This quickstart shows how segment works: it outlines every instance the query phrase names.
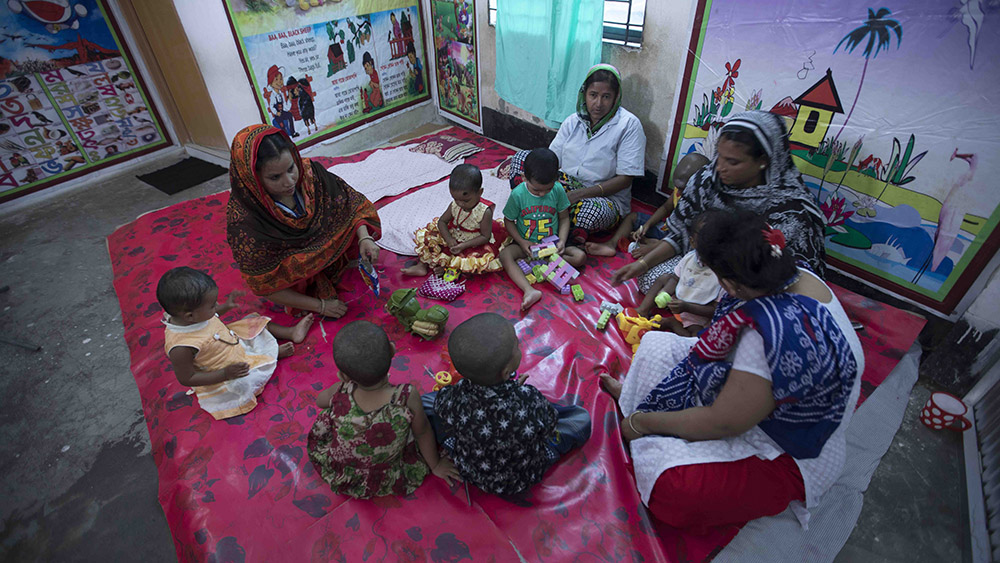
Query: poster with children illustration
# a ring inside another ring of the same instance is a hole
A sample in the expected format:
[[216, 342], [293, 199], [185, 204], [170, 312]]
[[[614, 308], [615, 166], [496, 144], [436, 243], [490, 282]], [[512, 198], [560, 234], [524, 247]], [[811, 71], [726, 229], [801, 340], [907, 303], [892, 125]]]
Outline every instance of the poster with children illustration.
[[436, 88], [438, 106], [443, 115], [477, 131], [481, 132], [477, 41], [476, 43], [475, 0], [430, 0], [431, 10], [431, 23], [435, 50]]
[[934, 310], [951, 314], [1000, 246], [1000, 191], [994, 187], [1000, 172], [1000, 141], [996, 134], [1000, 118], [991, 98], [1000, 88], [1000, 10], [981, 0], [893, 0], [883, 4], [852, 0], [832, 4], [793, 0], [701, 0], [697, 6], [689, 62], [679, 88], [672, 131], [666, 147], [668, 173], [682, 156], [695, 150], [713, 156], [719, 127], [736, 112], [758, 109], [781, 115], [788, 126], [792, 157], [825, 220], [826, 252], [831, 265]]
[[313, 0], [272, 2], [267, 0], [226, 0], [227, 12], [251, 82], [254, 88], [263, 121], [285, 130], [299, 146], [306, 146], [430, 98], [427, 88], [427, 73], [423, 61], [426, 57], [421, 24], [421, 13], [418, 0]]
[[89, 170], [102, 167], [169, 145], [156, 112], [149, 103], [143, 85], [117, 36], [111, 17], [104, 2], [90, 1], [51, 3], [51, 9], [41, 10], [36, 3], [11, 1], [0, 7], [0, 202], [41, 189]]

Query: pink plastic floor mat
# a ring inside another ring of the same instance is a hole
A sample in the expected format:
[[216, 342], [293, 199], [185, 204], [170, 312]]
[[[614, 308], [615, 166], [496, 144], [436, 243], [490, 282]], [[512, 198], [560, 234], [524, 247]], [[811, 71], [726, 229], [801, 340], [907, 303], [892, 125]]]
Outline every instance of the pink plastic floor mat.
[[[419, 283], [398, 275], [403, 259], [383, 251], [381, 280], [385, 293], [377, 300], [353, 271], [345, 277], [342, 294], [351, 309], [344, 319], [317, 322], [294, 356], [280, 361], [255, 410], [234, 420], [214, 421], [175, 379], [163, 351], [162, 313], [155, 299], [155, 283], [167, 269], [184, 264], [210, 272], [223, 294], [245, 288], [224, 237], [226, 192], [178, 204], [143, 216], [109, 236], [109, 247], [133, 371], [140, 394], [159, 476], [159, 495], [181, 560], [364, 561], [517, 561], [519, 556], [529, 561], [681, 561], [706, 559], [730, 541], [738, 529], [731, 527], [698, 537], [652, 524], [638, 497], [613, 402], [599, 388], [596, 374], [603, 368], [619, 374], [627, 370], [631, 351], [614, 329], [604, 332], [594, 329], [600, 300], [636, 303], [634, 285], [611, 287], [606, 281], [625, 258], [589, 260], [581, 283], [588, 297], [580, 304], [546, 286], [544, 299], [526, 315], [519, 313], [520, 294], [504, 275], [491, 275], [472, 279], [464, 296], [449, 304], [449, 329], [478, 312], [496, 312], [514, 321], [525, 352], [521, 370], [550, 399], [583, 405], [591, 412], [594, 433], [586, 446], [570, 453], [546, 474], [544, 481], [522, 496], [501, 499], [470, 488], [471, 507], [461, 486], [450, 488], [432, 476], [411, 496], [361, 501], [333, 495], [314, 470], [305, 451], [307, 434], [316, 414], [315, 395], [336, 380], [330, 343], [338, 328], [361, 317], [382, 325], [399, 349], [390, 375], [393, 383], [411, 382], [428, 392], [434, 383], [424, 369], [436, 371], [450, 367], [444, 347], [447, 336], [427, 343], [406, 333], [382, 308], [389, 291]], [[921, 318], [838, 290], [849, 314], [869, 325], [861, 334], [867, 361], [863, 398], [873, 391], [909, 347], [923, 323]], [[230, 314], [227, 321], [256, 310], [288, 325], [293, 320], [261, 299], [247, 295], [244, 308]]]

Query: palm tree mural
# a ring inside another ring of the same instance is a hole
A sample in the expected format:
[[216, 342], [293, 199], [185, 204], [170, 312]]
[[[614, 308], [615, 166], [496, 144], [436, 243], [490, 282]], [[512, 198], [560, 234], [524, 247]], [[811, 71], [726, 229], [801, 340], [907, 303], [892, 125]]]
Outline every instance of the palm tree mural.
[[853, 53], [854, 49], [858, 46], [867, 38], [867, 44], [862, 54], [865, 58], [864, 66], [855, 99], [845, 119], [844, 125], [840, 129], [834, 138], [835, 142], [849, 121], [860, 95], [870, 58], [876, 57], [879, 51], [883, 49], [887, 51], [891, 43], [891, 31], [895, 31], [897, 38], [897, 49], [901, 43], [902, 27], [896, 20], [886, 18], [892, 14], [889, 9], [883, 7], [876, 12], [869, 8], [867, 20], [860, 26], [848, 33], [835, 47], [834, 54], [842, 44], [848, 53]]

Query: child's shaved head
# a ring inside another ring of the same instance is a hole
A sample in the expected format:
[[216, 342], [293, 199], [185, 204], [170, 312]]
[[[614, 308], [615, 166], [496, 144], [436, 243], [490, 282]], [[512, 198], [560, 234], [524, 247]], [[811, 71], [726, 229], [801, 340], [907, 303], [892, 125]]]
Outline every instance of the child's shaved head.
[[673, 183], [676, 188], [683, 190], [686, 186], [689, 179], [699, 170], [709, 163], [709, 159], [699, 153], [692, 152], [686, 155], [679, 160], [675, 168], [673, 176]]
[[387, 377], [393, 355], [393, 348], [384, 330], [371, 322], [360, 320], [345, 325], [336, 335], [333, 344], [333, 352], [334, 360], [339, 371], [361, 386], [368, 387], [378, 384]]
[[456, 327], [449, 338], [448, 347], [453, 364], [460, 374], [474, 383], [482, 385], [490, 385], [496, 382], [512, 357], [517, 344], [517, 337], [513, 325], [506, 318], [494, 313], [482, 313], [467, 320]]

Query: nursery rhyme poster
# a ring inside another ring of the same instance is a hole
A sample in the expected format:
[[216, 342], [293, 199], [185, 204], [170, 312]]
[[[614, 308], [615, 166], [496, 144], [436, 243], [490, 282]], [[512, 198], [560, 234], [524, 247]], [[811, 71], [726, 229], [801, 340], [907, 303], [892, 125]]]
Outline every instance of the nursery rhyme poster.
[[426, 61], [418, 0], [225, 0], [228, 15], [264, 121], [282, 129], [299, 145], [308, 145], [378, 117], [428, 99]]
[[35, 191], [71, 177], [167, 146], [169, 142], [128, 55], [121, 43], [116, 27], [104, 2], [89, 0], [74, 2], [13, 0], [0, 5], [0, 202]]
[[785, 118], [794, 161], [826, 219], [826, 249], [830, 264], [943, 313], [951, 313], [1000, 244], [1000, 191], [995, 186], [1000, 173], [1000, 113], [995, 99], [1000, 86], [1000, 5], [982, 0], [892, 0], [879, 5], [860, 0], [835, 2], [743, 0], [700, 0], [688, 60], [679, 89], [673, 131], [666, 147], [669, 171], [688, 152], [714, 153], [718, 129], [732, 114], [749, 109], [768, 110]]
[[445, 116], [481, 132], [477, 41], [475, 0], [430, 0], [432, 33], [435, 47], [438, 106]]

